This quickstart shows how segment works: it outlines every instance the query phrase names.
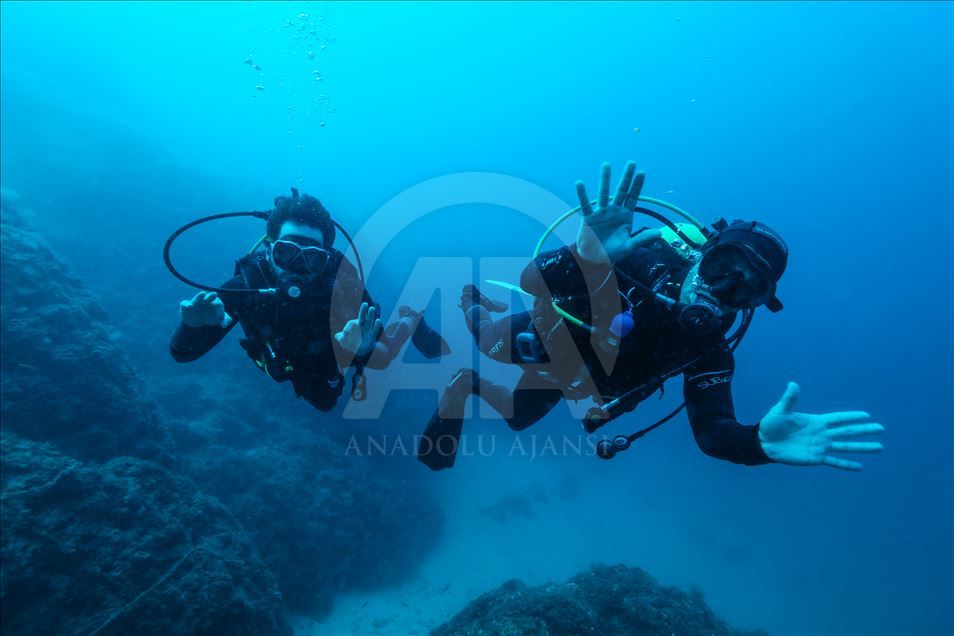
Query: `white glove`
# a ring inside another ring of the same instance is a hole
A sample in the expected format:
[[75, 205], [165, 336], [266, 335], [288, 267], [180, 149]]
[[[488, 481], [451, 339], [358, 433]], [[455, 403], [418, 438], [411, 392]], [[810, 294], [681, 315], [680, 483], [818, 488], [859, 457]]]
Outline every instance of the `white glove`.
[[218, 297], [216, 292], [199, 292], [190, 300], [185, 300], [180, 303], [179, 311], [181, 320], [185, 325], [195, 328], [206, 326], [227, 326], [230, 320], [226, 315], [224, 304]]
[[358, 356], [368, 353], [374, 346], [383, 331], [383, 322], [377, 318], [377, 309], [365, 302], [360, 307], [358, 317], [347, 322], [339, 333], [335, 335], [337, 342], [346, 350]]

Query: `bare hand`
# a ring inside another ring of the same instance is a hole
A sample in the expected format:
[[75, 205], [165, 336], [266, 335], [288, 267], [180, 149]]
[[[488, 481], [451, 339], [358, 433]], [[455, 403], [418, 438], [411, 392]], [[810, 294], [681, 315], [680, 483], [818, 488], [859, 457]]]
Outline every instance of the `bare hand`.
[[760, 422], [759, 439], [765, 453], [774, 461], [787, 464], [804, 466], [825, 465], [840, 469], [856, 471], [862, 469], [862, 463], [842, 459], [828, 454], [833, 452], [848, 453], [876, 453], [883, 449], [882, 443], [874, 442], [841, 441], [841, 438], [882, 433], [884, 429], [883, 425], [871, 422], [869, 413], [858, 411], [813, 414], [799, 413], [794, 410], [800, 391], [798, 384], [790, 382], [784, 395]]
[[612, 202], [609, 197], [611, 166], [607, 163], [602, 164], [600, 184], [595, 211], [582, 181], [576, 183], [582, 218], [577, 239], [577, 251], [584, 260], [596, 261], [603, 260], [604, 251], [610, 262], [615, 263], [623, 259], [638, 247], [653, 242], [661, 236], [659, 230], [644, 230], [633, 236], [632, 231], [633, 213], [637, 205], [645, 177], [643, 172], [636, 172], [636, 164], [630, 160], [626, 165]]

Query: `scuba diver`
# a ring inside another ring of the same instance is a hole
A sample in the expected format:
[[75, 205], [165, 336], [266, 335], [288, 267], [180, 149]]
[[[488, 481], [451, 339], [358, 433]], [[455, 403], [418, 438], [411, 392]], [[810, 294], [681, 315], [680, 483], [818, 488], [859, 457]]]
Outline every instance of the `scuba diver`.
[[[243, 212], [214, 215], [187, 224], [171, 236], [165, 246], [165, 261], [171, 272], [186, 283], [204, 290], [179, 304], [180, 322], [171, 339], [170, 351], [176, 362], [194, 361], [213, 348], [238, 323], [246, 335], [240, 342], [250, 358], [275, 382], [290, 381], [295, 393], [323, 412], [333, 409], [345, 385], [344, 373], [352, 367], [352, 398], [365, 399], [364, 368], [383, 369], [395, 358], [409, 338], [424, 356], [432, 359], [450, 352], [446, 341], [425, 323], [421, 313], [401, 306], [398, 321], [384, 329], [379, 308], [365, 288], [363, 270], [355, 249], [358, 269], [333, 247], [337, 227], [351, 243], [351, 239], [316, 197], [301, 195], [292, 187], [292, 196], [277, 196], [272, 212]], [[178, 272], [169, 259], [170, 246], [181, 233], [202, 222], [237, 216], [253, 216], [267, 221], [266, 233], [247, 255], [237, 261], [234, 276], [218, 288], [195, 283]]]
[[[513, 390], [480, 377], [475, 370], [462, 369], [453, 376], [418, 445], [418, 459], [435, 471], [454, 465], [463, 425], [464, 405], [470, 395], [478, 396], [502, 416], [512, 429], [520, 431], [539, 421], [563, 399], [592, 399], [595, 403], [582, 422], [587, 434], [635, 408], [677, 374], [684, 376], [684, 403], [659, 421], [636, 432], [599, 441], [594, 448], [598, 457], [608, 460], [685, 408], [698, 447], [709, 456], [740, 464], [824, 465], [847, 470], [860, 470], [863, 465], [831, 454], [880, 452], [881, 443], [849, 440], [856, 436], [876, 434], [885, 430], [864, 412], [810, 414], [795, 412], [800, 387], [792, 381], [777, 404], [754, 426], [736, 421], [731, 390], [735, 351], [759, 306], [776, 313], [783, 308], [775, 292], [788, 260], [788, 247], [779, 234], [759, 221], [718, 221], [708, 228], [677, 207], [650, 197], [640, 197], [645, 176], [629, 161], [614, 196], [610, 198], [610, 165], [603, 164], [598, 199], [591, 201], [582, 182], [576, 184], [580, 205], [558, 220], [539, 241], [533, 260], [522, 272], [519, 287], [488, 280], [533, 297], [533, 309], [495, 320], [491, 314], [504, 312], [508, 305], [491, 300], [472, 284], [464, 287], [460, 304], [466, 324], [482, 354], [493, 360], [519, 365], [523, 371]], [[543, 242], [557, 225], [577, 212], [582, 216], [575, 245], [541, 253]], [[634, 213], [646, 214], [664, 223], [664, 228], [632, 231]], [[691, 221], [678, 224], [639, 203], [643, 201], [663, 206]]]

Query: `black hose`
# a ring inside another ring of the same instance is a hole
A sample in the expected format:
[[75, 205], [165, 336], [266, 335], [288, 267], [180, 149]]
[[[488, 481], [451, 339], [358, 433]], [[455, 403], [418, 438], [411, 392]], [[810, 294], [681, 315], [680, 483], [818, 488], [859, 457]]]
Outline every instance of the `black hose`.
[[672, 419], [680, 413], [686, 406], [685, 402], [683, 402], [671, 412], [653, 424], [631, 434], [626, 436], [630, 443], [640, 438], [656, 428], [664, 424]]
[[[249, 289], [233, 288], [227, 289], [198, 283], [188, 278], [176, 269], [171, 260], [170, 253], [173, 243], [185, 232], [198, 225], [215, 220], [226, 218], [245, 217], [245, 216], [257, 218], [268, 221], [270, 212], [250, 211], [248, 212], [233, 212], [217, 214], [200, 218], [178, 228], [166, 241], [163, 252], [163, 256], [166, 267], [175, 277], [190, 286], [207, 291], [222, 293], [260, 293], [259, 289]], [[365, 283], [365, 277], [362, 263], [356, 247], [350, 235], [337, 221], [333, 223], [344, 236], [350, 245], [354, 254], [360, 279], [363, 287]]]
[[201, 218], [191, 222], [177, 229], [166, 241], [163, 252], [163, 256], [166, 267], [176, 278], [193, 287], [211, 292], [226, 293], [242, 292], [259, 293], [258, 289], [228, 289], [201, 284], [189, 279], [175, 268], [171, 261], [170, 254], [172, 244], [182, 234], [197, 225], [219, 219], [249, 216], [266, 220], [270, 217], [268, 212], [249, 211], [251, 212], [238, 212], [222, 213]]
[[[741, 342], [751, 323], [754, 313], [754, 309], [744, 309], [739, 327], [726, 340], [730, 352], [734, 352]], [[631, 443], [674, 418], [687, 406], [684, 401], [672, 411], [654, 423], [624, 437]], [[696, 362], [700, 358], [696, 358], [690, 362], [667, 374], [662, 378], [663, 382], [673, 377]], [[631, 395], [644, 387], [640, 387], [628, 393]], [[620, 449], [616, 452], [621, 452], [626, 449]]]
[[688, 237], [674, 222], [659, 213], [649, 209], [641, 207], [636, 207], [632, 211], [641, 213], [651, 217], [662, 223], [676, 234], [682, 240], [688, 245], [694, 249], [698, 250], [702, 247], [696, 242]]
[[345, 237], [348, 242], [351, 246], [353, 251], [362, 286], [363, 288], [365, 284], [365, 277], [362, 263], [356, 247], [351, 237], [348, 233], [338, 222], [333, 222], [338, 229]]

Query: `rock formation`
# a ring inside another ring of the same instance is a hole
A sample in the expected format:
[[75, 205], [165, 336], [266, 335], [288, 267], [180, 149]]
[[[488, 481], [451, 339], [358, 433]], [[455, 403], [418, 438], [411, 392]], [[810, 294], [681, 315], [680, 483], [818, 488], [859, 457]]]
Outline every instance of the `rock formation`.
[[678, 589], [662, 586], [641, 569], [617, 565], [610, 567], [600, 566], [575, 576], [564, 583], [530, 587], [518, 580], [512, 580], [474, 600], [451, 620], [433, 630], [430, 636], [543, 636], [580, 636], [596, 634], [603, 636], [757, 636], [763, 632], [742, 632], [734, 630], [714, 615], [699, 593], [688, 594]]

